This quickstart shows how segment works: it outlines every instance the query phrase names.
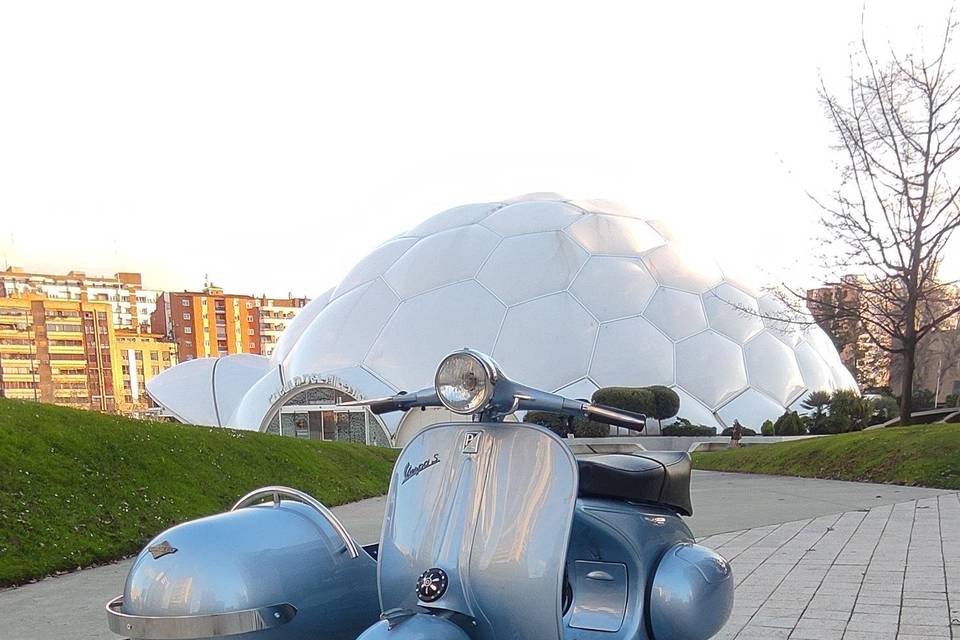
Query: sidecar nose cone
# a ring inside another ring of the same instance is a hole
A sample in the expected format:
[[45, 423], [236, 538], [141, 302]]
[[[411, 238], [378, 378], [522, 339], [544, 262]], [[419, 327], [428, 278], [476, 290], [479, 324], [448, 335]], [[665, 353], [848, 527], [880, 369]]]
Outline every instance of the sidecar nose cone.
[[108, 613], [111, 629], [135, 640], [165, 638], [169, 640], [197, 640], [225, 635], [233, 640], [265, 640], [275, 638], [306, 640], [322, 637], [355, 637], [379, 615], [375, 561], [363, 551], [356, 558], [345, 552], [343, 539], [334, 527], [314, 509], [298, 501], [284, 500], [274, 503], [246, 507], [181, 524], [161, 533], [140, 553], [129, 571], [122, 597], [110, 602]]

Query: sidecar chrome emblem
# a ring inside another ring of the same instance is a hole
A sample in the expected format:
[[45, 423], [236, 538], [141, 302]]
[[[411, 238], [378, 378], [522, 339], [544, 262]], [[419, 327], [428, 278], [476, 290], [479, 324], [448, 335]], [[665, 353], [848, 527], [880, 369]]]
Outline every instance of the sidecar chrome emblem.
[[175, 553], [179, 550], [173, 546], [167, 541], [165, 540], [158, 544], [148, 547], [148, 550], [154, 559], [158, 559], [166, 555]]
[[482, 432], [478, 431], [472, 431], [470, 432], [466, 432], [462, 449], [462, 454], [474, 454], [478, 453], [480, 441], [480, 439]]
[[418, 475], [425, 470], [439, 463], [440, 459], [439, 454], [434, 454], [432, 458], [425, 461], [416, 466], [412, 466], [409, 462], [405, 467], [403, 472], [404, 478], [400, 484], [404, 484], [409, 480]]

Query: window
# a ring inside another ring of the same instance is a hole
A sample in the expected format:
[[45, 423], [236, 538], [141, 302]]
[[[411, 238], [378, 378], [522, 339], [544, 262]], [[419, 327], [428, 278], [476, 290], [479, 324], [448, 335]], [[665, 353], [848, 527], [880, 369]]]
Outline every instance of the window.
[[255, 335], [255, 332], [253, 328], [249, 328], [251, 329], [248, 329], [248, 335], [252, 336]]
[[192, 327], [186, 326], [188, 327], [184, 327], [184, 333], [187, 334], [192, 334]]
[[[246, 307], [247, 309], [251, 309], [253, 307], [253, 303], [251, 301], [247, 301], [246, 303]], [[236, 305], [236, 302], [235, 303]]]
[[153, 361], [159, 361], [159, 353], [155, 351], [151, 351], [153, 352], [150, 352], [150, 359]]
[[253, 322], [253, 316], [251, 315], [247, 315], [247, 322]]
[[250, 349], [254, 349], [255, 347], [255, 342], [251, 341], [247, 344]]
[[183, 307], [189, 307], [190, 305], [189, 300], [187, 299], [181, 299], [181, 303]]
[[189, 313], [184, 312], [183, 315], [183, 320], [190, 320], [191, 318], [191, 314]]

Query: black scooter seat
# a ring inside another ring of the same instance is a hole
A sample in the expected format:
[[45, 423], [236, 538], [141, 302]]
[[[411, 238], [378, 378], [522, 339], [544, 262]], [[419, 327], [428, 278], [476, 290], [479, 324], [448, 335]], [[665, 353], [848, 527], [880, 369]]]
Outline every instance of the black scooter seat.
[[666, 506], [688, 517], [693, 513], [690, 494], [691, 460], [687, 452], [669, 452], [645, 451], [632, 454], [606, 454], [578, 458], [580, 495]]

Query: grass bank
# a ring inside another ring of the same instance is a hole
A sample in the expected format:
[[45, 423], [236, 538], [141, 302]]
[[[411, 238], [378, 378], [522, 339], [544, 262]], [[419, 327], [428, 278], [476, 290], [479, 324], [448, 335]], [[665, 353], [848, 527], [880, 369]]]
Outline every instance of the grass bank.
[[48, 405], [0, 399], [0, 587], [16, 584], [56, 572], [109, 561], [137, 552], [151, 537], [175, 523], [225, 510], [245, 492], [266, 484], [280, 484], [302, 489], [331, 506], [386, 493], [396, 451], [343, 443], [321, 443], [248, 432], [139, 421]]
[[896, 484], [960, 490], [960, 424], [935, 424], [890, 428], [856, 433], [842, 434], [785, 443], [752, 446], [739, 449], [694, 454], [694, 466], [699, 469], [756, 473]]

